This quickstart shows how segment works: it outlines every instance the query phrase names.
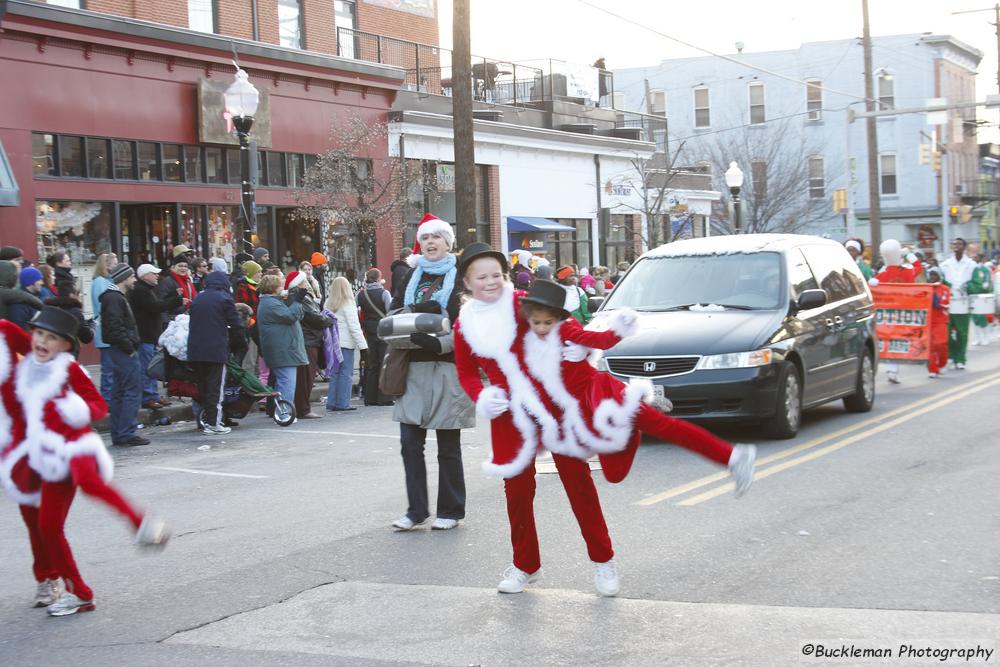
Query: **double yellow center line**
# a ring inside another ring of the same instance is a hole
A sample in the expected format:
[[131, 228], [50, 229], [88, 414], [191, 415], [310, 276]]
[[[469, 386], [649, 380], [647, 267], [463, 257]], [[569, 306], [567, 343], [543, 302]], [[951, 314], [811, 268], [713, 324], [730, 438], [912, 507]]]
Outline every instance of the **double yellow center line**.
[[[756, 463], [755, 480], [759, 480], [833, 452], [957, 401], [982, 390], [1000, 383], [1000, 373], [994, 373], [978, 380], [946, 397], [936, 395], [916, 401], [798, 445], [758, 459]], [[650, 506], [729, 479], [729, 472], [718, 472], [648, 497], [634, 504], [640, 506]], [[733, 482], [727, 482], [676, 503], [680, 506], [693, 506], [733, 491]], [[772, 466], [768, 465], [784, 459], [789, 459]], [[833, 444], [820, 447], [833, 440]]]

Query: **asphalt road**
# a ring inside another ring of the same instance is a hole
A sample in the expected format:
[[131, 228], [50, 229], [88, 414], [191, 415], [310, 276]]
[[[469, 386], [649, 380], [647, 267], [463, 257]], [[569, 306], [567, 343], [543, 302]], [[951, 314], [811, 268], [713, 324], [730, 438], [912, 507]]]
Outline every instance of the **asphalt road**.
[[[807, 413], [803, 429], [794, 441], [765, 441], [749, 427], [719, 429], [721, 436], [759, 445], [757, 482], [745, 499], [733, 500], [727, 476], [709, 462], [676, 447], [645, 441], [628, 480], [611, 486], [595, 473], [623, 578], [618, 599], [598, 599], [593, 590], [591, 565], [553, 466], [541, 460], [536, 510], [542, 546], [543, 579], [520, 596], [500, 596], [494, 588], [510, 558], [502, 485], [479, 471], [489, 446], [485, 428], [464, 433], [468, 518], [456, 530], [394, 533], [388, 525], [406, 509], [403, 478], [391, 408], [366, 408], [280, 429], [260, 414], [223, 439], [202, 436], [188, 423], [149, 430], [153, 446], [116, 452], [116, 481], [130, 497], [170, 519], [176, 536], [162, 554], [137, 553], [123, 521], [85, 497], [77, 498], [67, 528], [81, 571], [97, 594], [97, 612], [55, 620], [28, 606], [34, 590], [26, 537], [13, 503], [0, 508], [0, 664], [149, 665], [628, 664], [942, 664], [934, 655], [897, 657], [900, 643], [931, 649], [982, 647], [1000, 661], [1000, 571], [996, 489], [1000, 468], [996, 413], [1000, 405], [1000, 344], [970, 350], [969, 370], [930, 381], [921, 367], [903, 367], [903, 384], [889, 387], [880, 376], [875, 411], [851, 416], [837, 403]], [[892, 650], [894, 658], [823, 657], [817, 647]]]

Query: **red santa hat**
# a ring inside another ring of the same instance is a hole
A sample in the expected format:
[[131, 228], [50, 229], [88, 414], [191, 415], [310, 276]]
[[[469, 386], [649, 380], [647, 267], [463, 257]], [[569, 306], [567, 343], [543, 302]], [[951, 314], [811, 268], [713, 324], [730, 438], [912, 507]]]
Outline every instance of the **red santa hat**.
[[284, 285], [284, 289], [287, 291], [299, 286], [306, 280], [306, 274], [299, 271], [291, 271], [286, 277]]
[[441, 236], [446, 242], [450, 249], [453, 247], [455, 238], [454, 231], [451, 224], [427, 212], [419, 223], [413, 249], [414, 254], [420, 254], [420, 249], [419, 240], [423, 235], [434, 234]]

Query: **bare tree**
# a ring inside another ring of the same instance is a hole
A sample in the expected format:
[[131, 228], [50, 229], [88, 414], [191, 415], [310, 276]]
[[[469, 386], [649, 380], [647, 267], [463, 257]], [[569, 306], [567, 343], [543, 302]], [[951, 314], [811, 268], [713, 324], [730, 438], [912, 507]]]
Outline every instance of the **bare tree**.
[[316, 163], [305, 172], [302, 187], [293, 196], [297, 207], [294, 217], [318, 225], [322, 245], [325, 251], [333, 240], [335, 231], [347, 231], [346, 236], [357, 241], [358, 251], [354, 258], [355, 268], [359, 273], [375, 264], [376, 235], [379, 229], [401, 234], [406, 225], [404, 214], [407, 200], [407, 170], [401, 158], [381, 156], [388, 141], [388, 128], [385, 122], [368, 120], [348, 111], [331, 130], [331, 148], [317, 157]]
[[709, 162], [723, 197], [713, 212], [713, 228], [732, 232], [732, 222], [729, 218], [731, 196], [723, 176], [731, 161], [736, 161], [746, 176], [740, 195], [741, 228], [747, 233], [800, 232], [830, 216], [830, 175], [843, 173], [842, 166], [823, 159], [821, 163], [812, 162], [813, 158], [823, 158], [824, 152], [821, 145], [811, 143], [787, 121], [775, 121], [762, 126], [745, 127], [740, 130], [713, 135], [686, 153], [687, 160], [693, 162]]

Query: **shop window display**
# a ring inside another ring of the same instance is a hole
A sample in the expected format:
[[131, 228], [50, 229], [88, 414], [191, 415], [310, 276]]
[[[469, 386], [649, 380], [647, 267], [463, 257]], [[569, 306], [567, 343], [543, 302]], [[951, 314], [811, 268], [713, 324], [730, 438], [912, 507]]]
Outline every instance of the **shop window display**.
[[[38, 256], [44, 258], [58, 250], [66, 251], [71, 256], [73, 273], [77, 278], [82, 295], [89, 294], [96, 258], [103, 253], [112, 252], [111, 240], [113, 209], [112, 204], [97, 202], [70, 202], [36, 201], [36, 224], [38, 236]], [[84, 298], [85, 311], [90, 312], [90, 298]]]
[[235, 255], [238, 251], [236, 247], [239, 239], [239, 234], [234, 232], [238, 223], [238, 207], [227, 206], [223, 207], [211, 206], [207, 208], [208, 257], [221, 257], [231, 266]]

